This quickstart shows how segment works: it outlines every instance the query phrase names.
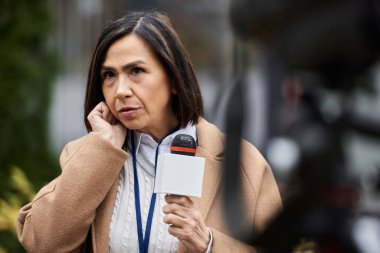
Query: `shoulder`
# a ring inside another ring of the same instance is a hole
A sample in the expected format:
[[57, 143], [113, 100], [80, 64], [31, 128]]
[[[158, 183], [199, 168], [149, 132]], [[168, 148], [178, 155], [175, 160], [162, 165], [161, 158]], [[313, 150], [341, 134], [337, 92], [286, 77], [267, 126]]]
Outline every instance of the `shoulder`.
[[200, 118], [196, 126], [197, 132], [197, 136], [199, 147], [205, 150], [214, 156], [222, 156], [223, 154], [224, 149], [225, 135], [221, 132], [217, 126], [209, 122], [205, 119], [204, 118]]
[[[254, 180], [257, 185], [257, 180], [260, 180], [263, 176], [267, 172], [271, 173], [270, 168], [266, 160], [259, 150], [251, 143], [245, 140], [241, 140], [241, 168], [243, 172], [243, 176], [247, 178], [253, 186]], [[209, 153], [217, 157], [224, 157], [225, 143], [225, 134], [219, 130], [219, 128], [205, 119], [204, 118], [200, 118], [197, 125], [197, 131], [199, 146], [204, 149]]]
[[[223, 157], [224, 152], [224, 148], [226, 136], [225, 133], [221, 132], [219, 128], [215, 125], [209, 122], [205, 118], [200, 118], [197, 125], [196, 124], [199, 146], [207, 150], [212, 153], [216, 154]], [[258, 149], [251, 143], [245, 140], [241, 140], [241, 149], [243, 166], [245, 164], [254, 162], [264, 166], [268, 166], [267, 165], [266, 161]]]
[[241, 156], [243, 167], [253, 163], [254, 164], [261, 168], [264, 168], [269, 166], [266, 160], [259, 150], [251, 143], [245, 140], [242, 140], [241, 145]]

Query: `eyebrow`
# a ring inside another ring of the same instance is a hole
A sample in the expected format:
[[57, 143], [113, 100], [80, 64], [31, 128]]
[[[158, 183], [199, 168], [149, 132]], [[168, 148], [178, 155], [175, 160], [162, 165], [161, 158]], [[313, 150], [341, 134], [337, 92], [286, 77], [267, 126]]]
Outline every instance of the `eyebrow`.
[[[122, 67], [123, 71], [128, 70], [136, 66], [141, 64], [145, 64], [145, 62], [141, 60], [137, 60], [132, 62], [131, 62], [123, 66]], [[103, 65], [101, 66], [101, 70], [114, 70], [114, 68], [109, 66]]]

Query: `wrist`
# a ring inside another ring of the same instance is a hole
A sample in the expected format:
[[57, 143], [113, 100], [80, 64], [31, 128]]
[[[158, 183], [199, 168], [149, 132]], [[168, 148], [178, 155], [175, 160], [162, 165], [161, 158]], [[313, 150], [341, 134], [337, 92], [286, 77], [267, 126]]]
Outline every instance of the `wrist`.
[[115, 137], [114, 135], [110, 133], [100, 132], [93, 132], [103, 139], [107, 141], [114, 146], [118, 148], [122, 148], [122, 146], [124, 142], [125, 141], [120, 138]]
[[211, 251], [213, 243], [213, 235], [211, 230], [208, 226], [207, 228], [209, 235], [209, 239], [207, 249], [203, 252], [207, 253], [211, 253]]

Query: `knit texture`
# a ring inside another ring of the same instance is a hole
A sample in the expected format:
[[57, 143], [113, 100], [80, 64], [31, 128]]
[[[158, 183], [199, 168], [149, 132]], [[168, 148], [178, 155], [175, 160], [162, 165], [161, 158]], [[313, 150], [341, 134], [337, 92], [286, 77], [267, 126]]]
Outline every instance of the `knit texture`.
[[[125, 163], [124, 170], [120, 175], [118, 191], [111, 221], [110, 236], [110, 253], [123, 252], [138, 252], [138, 243], [136, 217], [135, 211], [134, 186], [134, 180], [132, 159], [128, 159]], [[156, 253], [162, 253], [177, 252], [178, 244], [178, 239], [168, 234], [168, 225], [163, 222], [164, 213], [162, 211], [163, 206], [165, 205], [164, 194], [158, 194], [157, 196], [153, 218], [150, 239], [149, 252]], [[146, 225], [150, 202], [154, 186], [154, 166], [140, 150], [137, 155], [137, 161], [141, 206], [143, 230], [144, 234]]]

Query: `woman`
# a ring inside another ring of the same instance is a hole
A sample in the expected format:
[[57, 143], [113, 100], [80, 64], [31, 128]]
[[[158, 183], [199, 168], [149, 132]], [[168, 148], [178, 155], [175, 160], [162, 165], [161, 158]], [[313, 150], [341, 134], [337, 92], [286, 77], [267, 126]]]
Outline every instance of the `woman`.
[[[223, 223], [220, 187], [224, 137], [216, 127], [203, 119], [203, 108], [201, 94], [188, 56], [178, 36], [166, 16], [156, 12], [133, 12], [110, 24], [101, 35], [92, 58], [88, 78], [85, 105], [85, 122], [89, 135], [66, 145], [60, 157], [62, 174], [39, 191], [34, 200], [20, 210], [18, 221], [18, 235], [21, 242], [29, 252], [149, 252], [218, 252], [255, 252], [254, 248], [228, 236], [228, 231]], [[158, 154], [168, 152], [172, 139], [179, 133], [189, 134], [198, 141], [197, 155], [206, 158], [202, 197], [198, 199], [174, 195], [166, 196], [153, 194], [155, 163]], [[269, 166], [257, 150], [250, 144], [243, 141], [242, 174], [243, 196], [247, 214], [245, 220], [253, 229], [261, 230], [281, 207], [279, 192]]]

